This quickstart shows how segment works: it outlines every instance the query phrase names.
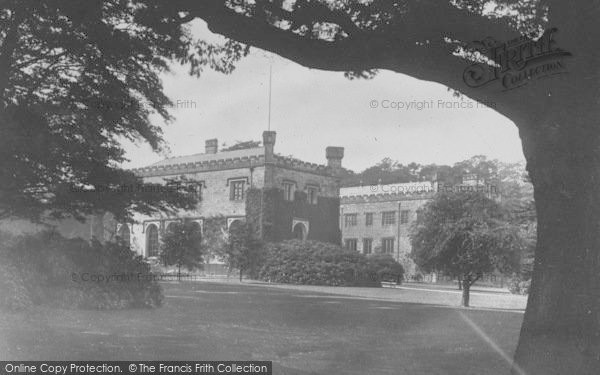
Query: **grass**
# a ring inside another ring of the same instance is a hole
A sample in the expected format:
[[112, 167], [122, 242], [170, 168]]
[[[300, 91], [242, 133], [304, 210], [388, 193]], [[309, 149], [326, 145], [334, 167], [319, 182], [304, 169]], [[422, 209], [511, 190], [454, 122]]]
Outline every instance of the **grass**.
[[[276, 374], [508, 374], [509, 364], [502, 354], [511, 356], [516, 346], [522, 314], [508, 311], [473, 310], [378, 299], [369, 299], [304, 290], [275, 288], [267, 286], [192, 282], [164, 284], [166, 299], [164, 307], [152, 310], [98, 311], [60, 310], [38, 307], [26, 313], [0, 315], [0, 360], [272, 360]], [[416, 291], [393, 290], [394, 293], [412, 293]]]

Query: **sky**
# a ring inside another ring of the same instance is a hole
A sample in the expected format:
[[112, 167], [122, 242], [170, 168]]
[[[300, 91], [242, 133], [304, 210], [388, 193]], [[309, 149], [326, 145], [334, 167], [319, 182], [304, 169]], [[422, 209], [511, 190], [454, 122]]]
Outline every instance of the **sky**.
[[[345, 147], [344, 167], [359, 172], [387, 157], [405, 164], [413, 162], [424, 164], [453, 164], [478, 154], [508, 162], [524, 160], [516, 125], [492, 109], [493, 103], [480, 104], [468, 98], [456, 98], [444, 85], [423, 81], [391, 71], [380, 71], [374, 79], [348, 80], [342, 73], [309, 69], [260, 49], [252, 48], [250, 55], [238, 62], [235, 71], [228, 75], [207, 70], [198, 78], [188, 75], [186, 66], [173, 65], [171, 72], [162, 76], [165, 92], [175, 104], [171, 111], [176, 120], [166, 125], [156, 116], [151, 120], [162, 128], [169, 150], [168, 154], [159, 155], [153, 152], [148, 145], [123, 142], [129, 162], [124, 164], [125, 168], [142, 167], [163, 159], [167, 156], [180, 156], [204, 152], [205, 140], [217, 137], [219, 144], [233, 145], [236, 141], [262, 140], [262, 132], [268, 128], [269, 110], [269, 71], [272, 66], [271, 105], [271, 129], [277, 132], [275, 151], [283, 155], [290, 155], [309, 162], [326, 164], [325, 149], [328, 145]], [[193, 27], [194, 37], [216, 41], [221, 38], [210, 33], [202, 22], [198, 20]]]

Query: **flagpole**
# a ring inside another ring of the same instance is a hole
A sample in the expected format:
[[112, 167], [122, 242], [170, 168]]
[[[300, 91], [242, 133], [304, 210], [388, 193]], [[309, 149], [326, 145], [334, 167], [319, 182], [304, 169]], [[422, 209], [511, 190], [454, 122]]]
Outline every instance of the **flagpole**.
[[268, 116], [268, 129], [270, 132], [271, 126], [271, 111], [272, 91], [272, 57], [270, 60], [269, 83], [269, 97]]

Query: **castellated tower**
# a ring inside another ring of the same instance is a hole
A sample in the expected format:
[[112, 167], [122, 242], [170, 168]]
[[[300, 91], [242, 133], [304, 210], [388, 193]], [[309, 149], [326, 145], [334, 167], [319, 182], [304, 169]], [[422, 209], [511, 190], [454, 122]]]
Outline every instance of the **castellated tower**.
[[342, 169], [342, 160], [344, 156], [344, 147], [338, 147], [330, 146], [326, 148], [326, 153], [327, 165], [331, 170], [334, 175], [338, 175]]

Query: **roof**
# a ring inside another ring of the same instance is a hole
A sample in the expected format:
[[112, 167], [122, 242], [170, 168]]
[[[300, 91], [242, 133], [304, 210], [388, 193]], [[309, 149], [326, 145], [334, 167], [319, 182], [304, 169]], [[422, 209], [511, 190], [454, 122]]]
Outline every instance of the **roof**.
[[221, 160], [239, 158], [257, 156], [264, 155], [264, 147], [256, 147], [258, 148], [243, 149], [239, 150], [219, 152], [212, 154], [201, 153], [190, 155], [173, 157], [165, 159], [150, 165], [150, 167], [159, 166], [168, 166], [172, 165], [192, 163], [213, 161], [214, 160]]
[[425, 181], [421, 182], [400, 183], [380, 185], [382, 184], [365, 185], [340, 188], [340, 197], [348, 197], [357, 196], [374, 195], [397, 194], [412, 194], [429, 193], [434, 192], [434, 184], [430, 181]]

